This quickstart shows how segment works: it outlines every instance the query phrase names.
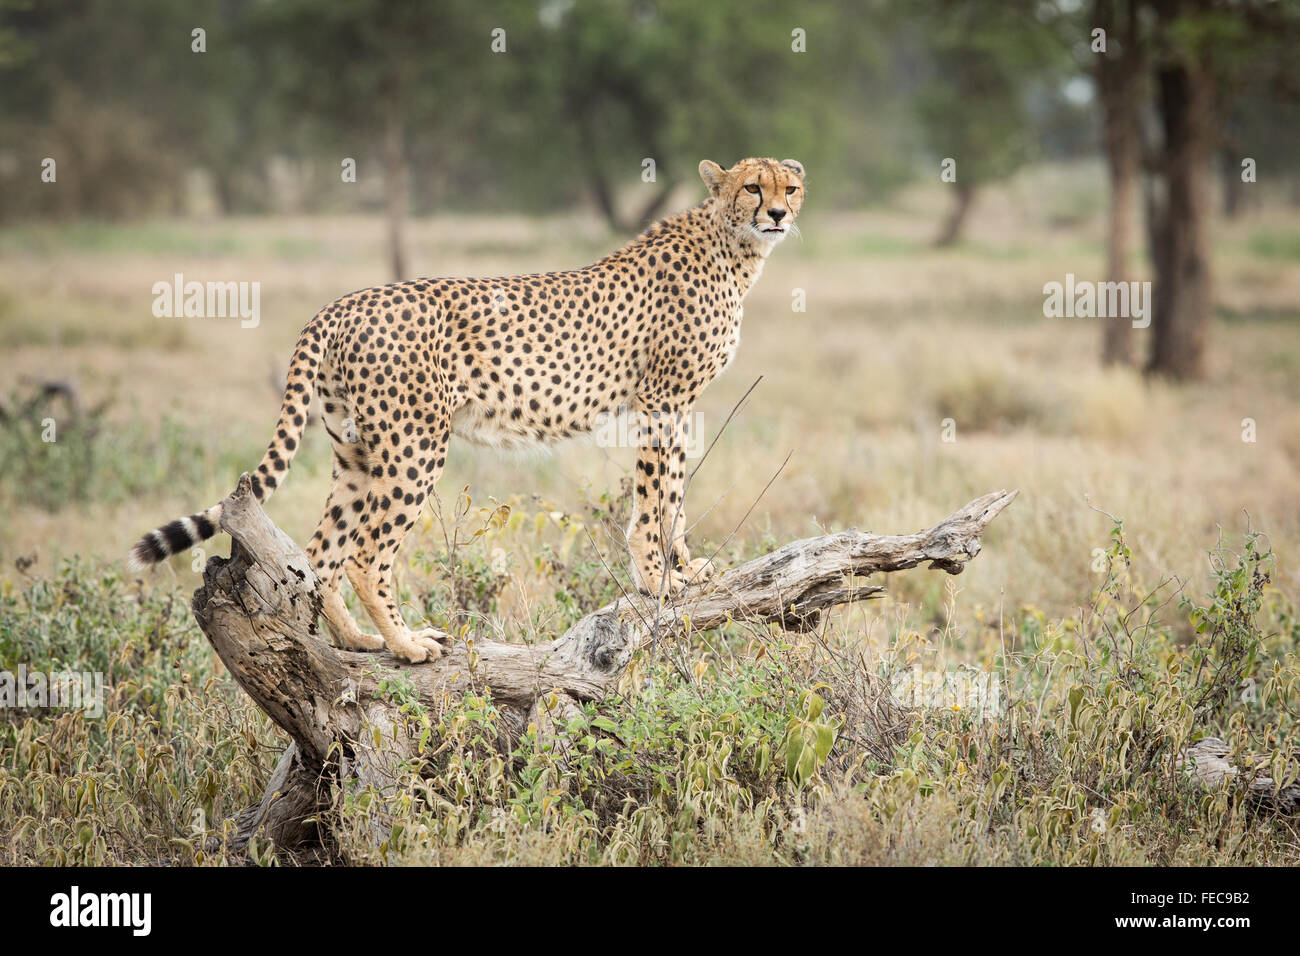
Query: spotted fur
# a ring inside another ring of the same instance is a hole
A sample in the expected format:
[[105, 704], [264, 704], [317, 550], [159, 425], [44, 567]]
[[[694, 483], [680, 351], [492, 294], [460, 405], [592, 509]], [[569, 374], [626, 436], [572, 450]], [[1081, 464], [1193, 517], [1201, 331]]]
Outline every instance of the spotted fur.
[[[728, 170], [706, 160], [699, 169], [710, 195], [702, 204], [655, 224], [629, 244], [585, 269], [498, 279], [418, 279], [354, 292], [329, 304], [305, 327], [295, 347], [276, 433], [252, 479], [257, 498], [264, 502], [283, 481], [300, 443], [314, 392], [333, 447], [333, 479], [325, 511], [307, 550], [322, 582], [323, 613], [335, 638], [343, 647], [373, 649], [384, 646], [411, 663], [442, 654], [445, 634], [431, 629], [412, 633], [399, 614], [391, 572], [400, 546], [442, 471], [451, 435], [504, 448], [547, 443], [592, 430], [601, 414], [625, 407], [649, 420], [637, 453], [634, 510], [627, 537], [638, 585], [651, 593], [670, 594], [709, 572], [707, 559], [692, 559], [685, 544], [685, 421], [702, 390], [729, 364], [739, 340], [743, 301], [775, 245], [791, 231], [803, 201], [804, 169], [794, 160], [746, 159]], [[220, 504], [152, 531], [134, 546], [129, 564], [138, 569], [185, 550], [219, 530]], [[380, 635], [363, 634], [348, 612], [338, 588], [345, 572]]]

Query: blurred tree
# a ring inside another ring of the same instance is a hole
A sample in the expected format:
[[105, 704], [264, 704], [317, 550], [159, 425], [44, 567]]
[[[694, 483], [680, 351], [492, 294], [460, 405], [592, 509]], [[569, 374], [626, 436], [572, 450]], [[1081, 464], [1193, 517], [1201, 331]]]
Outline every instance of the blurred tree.
[[[1243, 160], [1253, 160], [1256, 174], [1265, 183], [1288, 180], [1287, 197], [1292, 205], [1300, 205], [1300, 90], [1287, 89], [1288, 81], [1283, 77], [1279, 77], [1276, 91], [1263, 88], [1228, 89], [1222, 93], [1225, 103], [1220, 123], [1219, 168], [1224, 214], [1232, 219], [1243, 211], [1262, 206], [1261, 194], [1256, 184], [1243, 182]], [[1263, 79], [1268, 73], [1247, 75]]]
[[[1231, 206], [1241, 194], [1241, 159], [1247, 155], [1269, 155], [1274, 171], [1297, 167], [1295, 151], [1285, 146], [1296, 138], [1277, 126], [1285, 105], [1278, 100], [1296, 89], [1296, 7], [1259, 0], [1095, 0], [1085, 5], [1056, 0], [1054, 26], [1095, 80], [1110, 187], [1107, 221], [1107, 270], [1110, 281], [1131, 280], [1129, 232], [1139, 184], [1144, 185], [1147, 238], [1155, 275], [1151, 351], [1146, 370], [1179, 379], [1203, 376], [1212, 298], [1212, 259], [1208, 228], [1211, 211], [1211, 158], [1217, 153], [1223, 168], [1225, 202]], [[1102, 361], [1109, 364], [1134, 362], [1131, 324], [1109, 321], [1103, 326]], [[1242, 119], [1251, 113], [1268, 116], [1268, 123], [1247, 125]], [[1096, 30], [1104, 30], [1105, 51], [1096, 49]]]
[[1213, 32], [1203, 17], [1210, 9], [1210, 0], [1157, 0], [1152, 5], [1155, 13], [1154, 58], [1155, 95], [1162, 140], [1153, 165], [1160, 182], [1149, 193], [1148, 214], [1155, 278], [1152, 322], [1153, 340], [1147, 371], [1184, 379], [1204, 376], [1206, 344], [1212, 301], [1211, 257], [1208, 232], [1210, 207], [1210, 158], [1214, 140]]
[[[1132, 225], [1135, 221], [1141, 166], [1141, 144], [1138, 112], [1141, 101], [1141, 84], [1144, 69], [1139, 22], [1140, 0], [1094, 0], [1087, 40], [1103, 121], [1103, 143], [1109, 182], [1106, 240], [1106, 275], [1109, 282], [1132, 281], [1131, 266]], [[1133, 362], [1132, 322], [1108, 321], [1103, 324], [1102, 362], [1106, 365], [1127, 365]], [[1105, 31], [1097, 38], [1093, 30]], [[1104, 48], [1097, 49], [1099, 39]]]
[[[1300, 12], [1292, 5], [1246, 5], [1240, 9], [1247, 35], [1224, 51], [1229, 61], [1217, 71], [1218, 155], [1224, 215], [1233, 218], [1257, 197], [1250, 194], [1259, 192], [1242, 180], [1242, 160], [1251, 159], [1267, 181], [1288, 177], [1300, 186], [1300, 72], [1295, 61], [1300, 52], [1295, 15]], [[1300, 195], [1292, 186], [1292, 199]]]
[[[814, 182], [836, 182], [838, 203], [869, 199], [906, 179], [909, 123], [880, 68], [890, 40], [879, 13], [883, 1], [816, 0], [793, 11], [775, 0], [703, 5], [691, 0], [447, 0], [436, 5], [396, 0], [63, 0], [0, 0], [0, 187], [7, 193], [2, 215], [50, 213], [155, 214], [187, 210], [191, 182], [209, 182], [218, 208], [227, 212], [285, 208], [276, 169], [289, 169], [305, 207], [364, 208], [382, 188], [394, 275], [409, 271], [404, 236], [406, 210], [459, 204], [530, 211], [557, 209], [589, 196], [611, 224], [630, 231], [662, 212], [674, 185], [694, 182], [694, 169], [704, 156], [728, 162], [750, 154], [796, 155], [811, 169]], [[60, 158], [59, 190], [42, 189], [30, 173], [46, 154]], [[363, 189], [337, 189], [339, 160], [356, 158]], [[191, 49], [191, 30], [204, 29], [205, 51]]]
[[954, 206], [934, 242], [938, 246], [947, 246], [959, 240], [980, 186], [1006, 178], [1038, 153], [1037, 133], [1029, 105], [1031, 93], [1051, 95], [1064, 68], [1053, 37], [1034, 16], [1034, 5], [1023, 0], [994, 4], [973, 4], [950, 0], [923, 0], [907, 4], [898, 11], [912, 27], [909, 35], [923, 47], [931, 72], [915, 96], [917, 115], [929, 147], [937, 156], [956, 160]]
[[[691, 0], [545, 0], [519, 48], [530, 80], [530, 109], [547, 119], [541, 127], [563, 137], [600, 213], [616, 231], [634, 231], [661, 214], [676, 185], [693, 180], [700, 159], [713, 158], [726, 164], [747, 156], [804, 153], [803, 161], [816, 170], [818, 160], [833, 157], [839, 132], [852, 122], [843, 95], [845, 78], [870, 67], [877, 53], [868, 33], [849, 43], [838, 19], [845, 11], [835, 2], [806, 3], [794, 11], [780, 0], [751, 0], [743, 4], [702, 3]], [[619, 208], [620, 183], [645, 185], [645, 195], [630, 216]], [[653, 161], [653, 181], [642, 177], [646, 160]]]
[[484, 5], [467, 0], [450, 0], [431, 6], [400, 0], [280, 0], [257, 9], [249, 28], [266, 42], [277, 62], [272, 91], [288, 115], [303, 115], [305, 129], [318, 146], [337, 148], [334, 168], [340, 170], [344, 157], [358, 160], [358, 178], [367, 175], [361, 157], [377, 152], [382, 165], [391, 271], [396, 280], [409, 277], [405, 225], [409, 210], [410, 182], [409, 154], [415, 138], [426, 144], [454, 135], [458, 121], [469, 105], [487, 109], [482, 87], [491, 83], [491, 20]]
[[[244, 55], [231, 35], [254, 0], [198, 0], [182, 7], [164, 0], [66, 0], [60, 3], [3, 0], [0, 4], [0, 129], [5, 144], [16, 152], [20, 173], [15, 188], [36, 181], [30, 173], [45, 155], [58, 162], [58, 189], [7, 188], [19, 211], [115, 215], [174, 212], [182, 208], [185, 175], [198, 166], [221, 174], [243, 163], [258, 141], [254, 129], [269, 127], [259, 61]], [[204, 52], [195, 51], [195, 29], [204, 29]]]
[[1228, 100], [1246, 90], [1268, 90], [1272, 97], [1294, 95], [1300, 88], [1300, 8], [1262, 0], [1146, 0], [1151, 14], [1151, 50], [1160, 137], [1147, 162], [1153, 177], [1148, 196], [1148, 230], [1155, 273], [1151, 352], [1146, 371], [1176, 379], [1193, 379], [1205, 376], [1209, 324], [1213, 306], [1212, 255], [1209, 235], [1211, 166]]

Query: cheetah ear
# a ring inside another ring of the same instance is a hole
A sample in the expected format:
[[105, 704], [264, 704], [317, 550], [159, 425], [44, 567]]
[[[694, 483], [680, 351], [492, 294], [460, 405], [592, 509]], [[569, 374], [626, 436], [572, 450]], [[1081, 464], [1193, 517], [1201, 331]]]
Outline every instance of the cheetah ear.
[[716, 197], [719, 193], [725, 178], [726, 172], [719, 164], [709, 160], [703, 160], [699, 165], [699, 175], [708, 188], [711, 195]]
[[805, 171], [803, 165], [795, 159], [785, 159], [781, 161], [781, 165], [790, 169], [796, 173], [802, 182], [805, 176]]

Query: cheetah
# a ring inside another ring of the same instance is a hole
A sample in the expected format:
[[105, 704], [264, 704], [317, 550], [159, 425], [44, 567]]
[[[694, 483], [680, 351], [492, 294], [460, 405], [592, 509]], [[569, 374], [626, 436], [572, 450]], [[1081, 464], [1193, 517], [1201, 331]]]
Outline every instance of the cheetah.
[[[750, 158], [727, 169], [705, 159], [698, 168], [709, 195], [698, 205], [651, 225], [641, 236], [592, 265], [577, 270], [503, 278], [416, 279], [362, 290], [339, 298], [316, 314], [302, 332], [293, 353], [276, 432], [251, 480], [253, 493], [263, 504], [284, 479], [299, 446], [314, 393], [333, 449], [333, 480], [321, 520], [306, 550], [321, 583], [322, 612], [335, 643], [349, 650], [387, 650], [410, 664], [444, 654], [447, 635], [435, 629], [410, 630], [400, 614], [392, 575], [400, 546], [443, 470], [451, 436], [506, 449], [549, 443], [592, 431], [602, 414], [625, 409], [644, 422], [636, 456], [634, 506], [627, 537], [637, 588], [663, 598], [713, 573], [707, 558], [691, 558], [685, 539], [685, 423], [701, 391], [730, 363], [739, 341], [743, 302], [775, 246], [791, 233], [803, 202], [805, 171], [799, 161]], [[151, 531], [135, 544], [127, 564], [139, 571], [218, 533], [219, 504]], [[339, 591], [344, 573], [379, 634], [364, 633], [350, 614]]]

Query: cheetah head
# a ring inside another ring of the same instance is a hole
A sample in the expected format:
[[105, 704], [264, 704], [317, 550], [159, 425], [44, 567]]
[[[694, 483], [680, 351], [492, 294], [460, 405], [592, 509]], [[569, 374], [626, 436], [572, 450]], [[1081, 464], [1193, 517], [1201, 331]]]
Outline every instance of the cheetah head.
[[715, 210], [720, 226], [744, 242], [758, 244], [769, 249], [787, 236], [793, 228], [803, 201], [805, 172], [801, 163], [792, 159], [779, 161], [763, 158], [743, 159], [728, 170], [707, 159], [699, 164], [699, 173], [715, 201]]

